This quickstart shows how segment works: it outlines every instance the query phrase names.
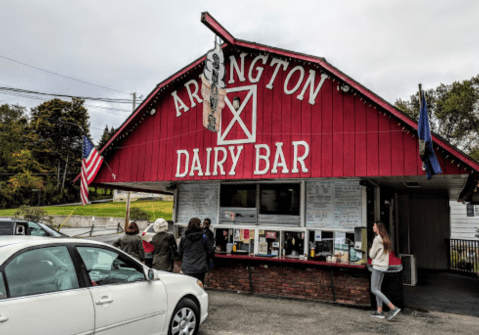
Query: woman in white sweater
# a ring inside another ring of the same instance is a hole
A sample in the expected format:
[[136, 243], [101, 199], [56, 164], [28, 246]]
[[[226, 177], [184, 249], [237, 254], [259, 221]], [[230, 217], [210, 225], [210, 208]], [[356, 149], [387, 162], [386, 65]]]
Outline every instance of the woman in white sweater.
[[381, 318], [385, 318], [383, 311], [383, 301], [390, 308], [390, 312], [387, 320], [390, 320], [396, 316], [400, 311], [400, 309], [391, 303], [387, 297], [381, 292], [381, 285], [384, 277], [384, 273], [388, 270], [389, 264], [389, 253], [391, 250], [391, 241], [385, 228], [384, 223], [380, 222], [374, 223], [373, 230], [376, 235], [369, 253], [372, 260], [372, 264], [371, 291], [376, 296], [377, 304], [377, 311], [372, 312], [369, 316]]

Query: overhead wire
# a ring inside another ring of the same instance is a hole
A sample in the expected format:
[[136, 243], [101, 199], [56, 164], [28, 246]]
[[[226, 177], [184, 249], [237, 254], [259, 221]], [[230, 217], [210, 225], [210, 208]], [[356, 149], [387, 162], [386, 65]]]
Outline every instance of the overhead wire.
[[67, 76], [51, 71], [34, 66], [3, 56], [0, 55], [0, 58], [2, 58], [10, 61], [19, 64], [32, 68], [49, 73], [55, 75], [68, 79], [76, 81], [85, 84], [98, 87], [117, 92], [127, 94], [132, 94], [130, 93], [114, 89], [99, 85], [95, 84], [82, 80]]
[[79, 98], [85, 100], [92, 100], [105, 102], [116, 103], [126, 103], [130, 104], [133, 103], [133, 100], [127, 99], [119, 99], [105, 98], [87, 97], [75, 96], [62, 94], [50, 93], [46, 93], [34, 91], [27, 90], [4, 86], [0, 86], [0, 91], [6, 91], [20, 93], [28, 94], [32, 94], [46, 96], [64, 97], [71, 98]]
[[[88, 104], [84, 104], [85, 107], [96, 109], [98, 111], [116, 115], [126, 116], [126, 114], [121, 114], [115, 112], [126, 113], [131, 114], [131, 111], [123, 109], [116, 108], [104, 106], [94, 105]], [[44, 97], [44, 96], [39, 97], [32, 94], [25, 93], [18, 91], [2, 91], [0, 86], [0, 95], [1, 93], [14, 96], [18, 96], [26, 98], [39, 100], [46, 101], [50, 99]], [[100, 101], [103, 102], [108, 102], [106, 101]], [[99, 100], [94, 100], [97, 101]]]

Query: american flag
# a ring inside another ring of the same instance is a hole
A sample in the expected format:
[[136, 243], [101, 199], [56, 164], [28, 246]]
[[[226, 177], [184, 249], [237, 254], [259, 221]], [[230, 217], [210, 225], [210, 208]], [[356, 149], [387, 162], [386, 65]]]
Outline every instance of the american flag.
[[81, 173], [81, 185], [80, 187], [82, 203], [84, 207], [88, 202], [88, 186], [93, 180], [98, 172], [103, 161], [103, 158], [90, 140], [85, 136], [83, 136], [83, 153]]

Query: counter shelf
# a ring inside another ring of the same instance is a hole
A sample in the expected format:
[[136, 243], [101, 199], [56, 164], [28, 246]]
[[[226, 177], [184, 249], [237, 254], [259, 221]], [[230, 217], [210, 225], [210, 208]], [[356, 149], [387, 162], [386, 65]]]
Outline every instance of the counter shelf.
[[333, 267], [344, 268], [348, 268], [365, 269], [368, 267], [365, 265], [354, 264], [346, 263], [334, 263], [323, 261], [319, 261], [308, 259], [303, 259], [287, 257], [267, 257], [253, 256], [234, 254], [215, 254], [215, 258], [231, 259], [261, 261], [273, 262], [298, 264], [313, 265]]

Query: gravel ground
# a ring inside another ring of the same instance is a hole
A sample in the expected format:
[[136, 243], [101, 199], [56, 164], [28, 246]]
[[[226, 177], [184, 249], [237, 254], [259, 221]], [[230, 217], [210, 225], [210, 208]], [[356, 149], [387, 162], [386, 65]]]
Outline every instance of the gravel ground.
[[444, 313], [422, 313], [406, 309], [391, 321], [369, 317], [369, 310], [332, 304], [289, 299], [264, 297], [254, 295], [208, 290], [210, 302], [209, 317], [200, 328], [199, 335], [221, 335], [230, 334], [237, 335], [250, 334], [259, 335], [286, 334], [290, 335], [313, 334], [428, 334], [479, 334], [479, 318], [475, 317]]

